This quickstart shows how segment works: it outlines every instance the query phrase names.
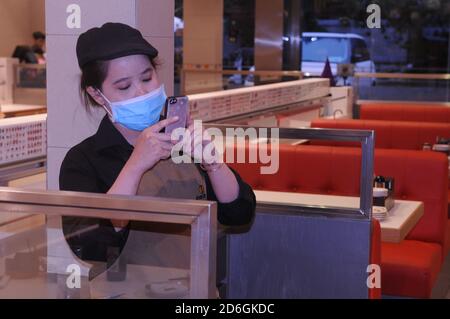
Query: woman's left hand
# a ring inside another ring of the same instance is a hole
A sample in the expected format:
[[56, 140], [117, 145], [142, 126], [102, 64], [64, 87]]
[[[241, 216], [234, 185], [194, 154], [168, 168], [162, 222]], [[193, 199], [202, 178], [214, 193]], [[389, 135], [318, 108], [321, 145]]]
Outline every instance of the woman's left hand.
[[[188, 150], [189, 155], [200, 162], [200, 165], [207, 173], [211, 182], [213, 189], [218, 201], [222, 203], [229, 203], [233, 201], [238, 197], [239, 191], [239, 186], [235, 176], [228, 166], [223, 163], [222, 155], [216, 147], [207, 131], [201, 129], [194, 130], [194, 124], [192, 119], [189, 119], [187, 129], [190, 136], [189, 147], [191, 148]], [[201, 150], [200, 154], [197, 153]]]
[[217, 149], [213, 142], [211, 137], [206, 130], [202, 129], [194, 129], [194, 122], [192, 118], [189, 118], [187, 130], [190, 137], [190, 142], [188, 154], [195, 159], [199, 160], [202, 165], [216, 164], [222, 161], [220, 155]]

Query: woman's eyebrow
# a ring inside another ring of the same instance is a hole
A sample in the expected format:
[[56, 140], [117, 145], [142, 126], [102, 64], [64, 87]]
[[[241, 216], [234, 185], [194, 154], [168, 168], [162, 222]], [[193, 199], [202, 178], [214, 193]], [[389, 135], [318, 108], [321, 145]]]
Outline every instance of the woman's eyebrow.
[[[129, 77], [124, 77], [126, 78], [122, 78], [117, 80], [113, 82], [113, 85], [115, 85], [123, 81], [129, 80], [131, 78]], [[150, 67], [146, 69], [140, 74], [142, 75], [149, 72], [151, 72], [154, 70]]]
[[145, 73], [153, 71], [154, 70], [150, 67], [146, 69], [140, 74], [145, 74]]
[[123, 81], [125, 81], [131, 78], [127, 77], [124, 77], [126, 78], [122, 78], [114, 82], [113, 81], [113, 85], [115, 85]]

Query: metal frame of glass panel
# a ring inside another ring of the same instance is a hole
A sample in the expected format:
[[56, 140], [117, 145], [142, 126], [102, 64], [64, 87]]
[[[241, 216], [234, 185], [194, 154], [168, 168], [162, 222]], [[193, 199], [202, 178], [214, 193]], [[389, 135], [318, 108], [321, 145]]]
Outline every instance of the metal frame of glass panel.
[[[301, 139], [314, 140], [352, 141], [361, 143], [362, 150], [361, 161], [360, 190], [360, 207], [357, 209], [347, 208], [349, 209], [326, 206], [298, 206], [287, 208], [297, 212], [319, 214], [330, 216], [346, 216], [350, 218], [363, 219], [371, 219], [373, 193], [372, 195], [374, 145], [375, 131], [359, 130], [329, 129], [310, 128], [279, 128], [279, 138], [297, 140]], [[258, 132], [262, 131], [267, 132], [267, 140], [271, 138], [270, 133], [272, 128], [225, 124], [209, 123], [205, 123], [205, 128], [211, 127], [220, 129], [225, 136], [227, 132], [227, 128], [234, 129], [241, 128], [245, 130], [249, 128], [253, 128]]]
[[216, 268], [217, 213], [217, 206], [215, 202], [191, 200], [181, 200], [139, 196], [112, 195], [58, 191], [28, 191], [12, 188], [0, 187], [0, 212], [38, 214], [44, 214], [48, 216], [80, 216], [93, 218], [114, 219], [122, 219], [162, 223], [191, 225], [190, 278], [190, 298], [216, 298], [216, 282], [215, 278]]

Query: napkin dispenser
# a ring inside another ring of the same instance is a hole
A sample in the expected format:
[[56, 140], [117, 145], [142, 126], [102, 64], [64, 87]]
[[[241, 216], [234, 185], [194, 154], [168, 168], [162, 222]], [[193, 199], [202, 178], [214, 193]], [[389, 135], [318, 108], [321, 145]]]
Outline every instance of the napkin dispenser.
[[394, 196], [394, 178], [381, 176], [376, 176], [373, 185], [374, 189], [373, 202], [373, 206], [378, 206], [385, 207], [388, 211], [393, 208], [395, 203]]

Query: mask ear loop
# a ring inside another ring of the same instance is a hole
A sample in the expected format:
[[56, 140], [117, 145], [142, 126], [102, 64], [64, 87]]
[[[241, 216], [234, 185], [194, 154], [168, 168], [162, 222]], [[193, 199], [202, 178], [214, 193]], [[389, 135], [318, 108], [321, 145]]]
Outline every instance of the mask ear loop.
[[[101, 105], [107, 113], [111, 119], [113, 119], [113, 115], [109, 109], [103, 104]], [[95, 89], [97, 90], [97, 94], [98, 92], [106, 102], [110, 105], [111, 103], [109, 101], [99, 89]]]

